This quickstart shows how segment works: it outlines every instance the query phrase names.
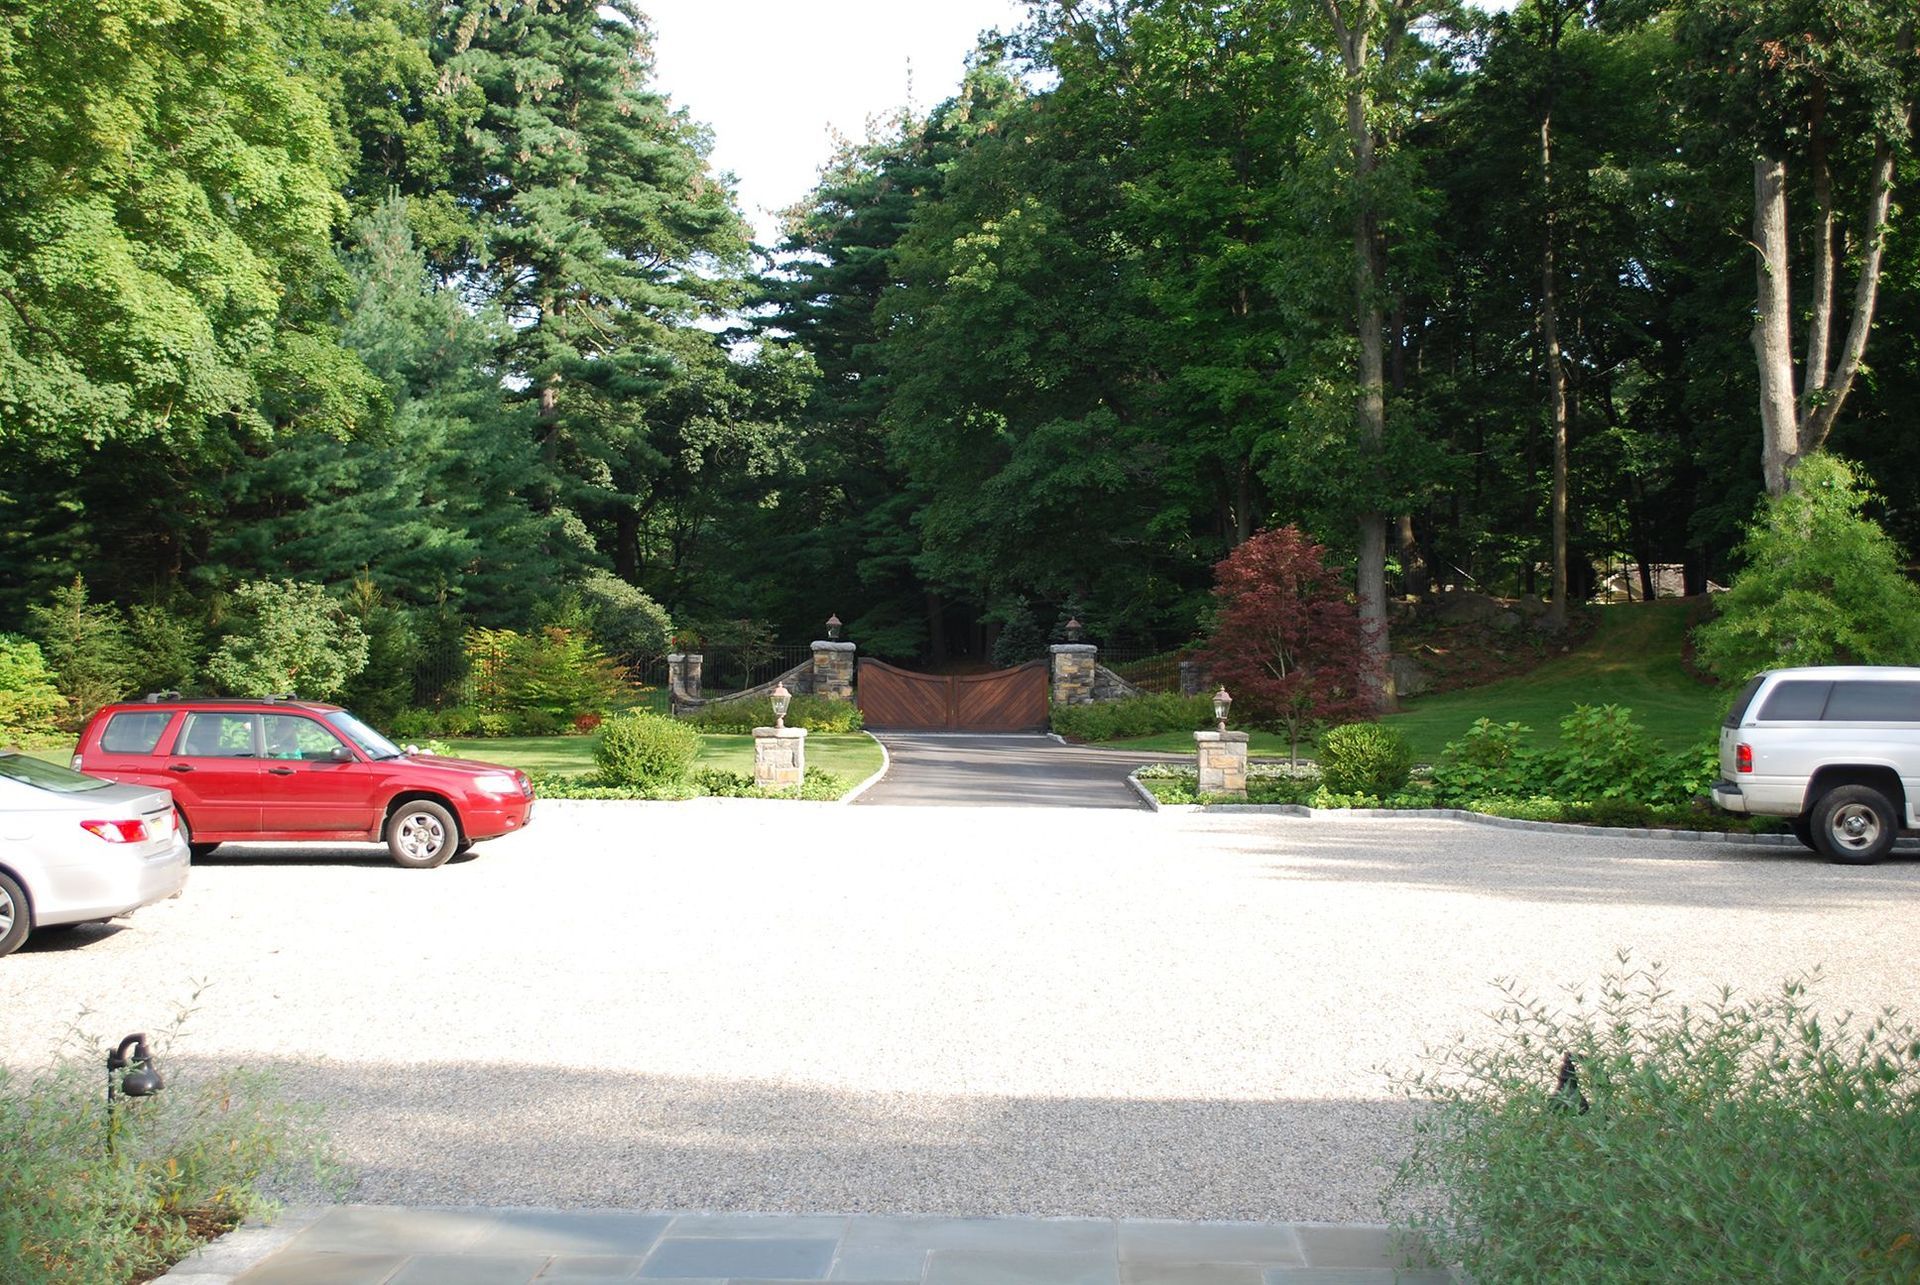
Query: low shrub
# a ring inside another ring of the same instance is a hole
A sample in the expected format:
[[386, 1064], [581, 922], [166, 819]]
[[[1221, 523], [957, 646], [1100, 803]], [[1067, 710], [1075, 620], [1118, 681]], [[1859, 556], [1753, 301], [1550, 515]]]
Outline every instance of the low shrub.
[[1447, 743], [1431, 775], [1437, 801], [1444, 806], [1467, 807], [1471, 801], [1492, 798], [1520, 798], [1542, 793], [1540, 753], [1521, 741], [1532, 729], [1518, 722], [1496, 724], [1484, 717], [1475, 721], [1462, 740]]
[[[1659, 968], [1637, 969], [1625, 955], [1591, 998], [1570, 989], [1565, 1006], [1551, 1006], [1507, 981], [1492, 1032], [1428, 1051], [1422, 1067], [1396, 1084], [1416, 1104], [1414, 1144], [1389, 1193], [1398, 1221], [1479, 1282], [1696, 1280], [1905, 1281], [1920, 1279], [1920, 1239], [1914, 1232], [1914, 1191], [1920, 1188], [1920, 1035], [1890, 1009], [1866, 1020], [1820, 1013], [1809, 999], [1819, 977], [1786, 981], [1775, 994], [1747, 1000], [1726, 989], [1708, 1004], [1675, 1001]], [[1575, 1082], [1557, 1085], [1562, 1056], [1570, 1056]]]
[[595, 755], [601, 781], [606, 785], [647, 787], [679, 781], [687, 777], [699, 750], [699, 734], [691, 727], [672, 718], [638, 711], [614, 717], [603, 724]]
[[57, 1285], [149, 1279], [193, 1251], [196, 1244], [272, 1207], [262, 1191], [277, 1178], [328, 1164], [313, 1111], [284, 1102], [270, 1076], [255, 1071], [225, 1070], [205, 1076], [168, 1067], [164, 1092], [117, 1108], [110, 1148], [101, 1103], [101, 1055], [92, 1042], [76, 1039], [74, 1050], [37, 1073], [0, 1072], [0, 1255], [0, 1275], [11, 1285]]
[[1051, 709], [1051, 729], [1066, 739], [1084, 742], [1102, 742], [1208, 729], [1215, 725], [1211, 699], [1205, 696], [1188, 697], [1169, 693], [1152, 693], [1130, 699], [1075, 705], [1054, 705]]
[[1325, 789], [1336, 794], [1390, 796], [1404, 788], [1410, 778], [1413, 762], [1412, 753], [1400, 731], [1375, 723], [1358, 723], [1331, 728], [1323, 737], [1319, 757]]
[[[754, 728], [773, 726], [774, 716], [770, 698], [760, 698], [712, 703], [686, 715], [684, 722], [703, 731], [718, 734], [750, 734]], [[822, 733], [847, 733], [860, 731], [863, 726], [863, 717], [858, 707], [850, 702], [796, 694], [792, 699], [785, 721], [787, 726]]]
[[599, 713], [591, 712], [587, 712], [577, 715], [573, 720], [573, 729], [576, 733], [584, 735], [593, 733], [601, 726], [603, 719]]

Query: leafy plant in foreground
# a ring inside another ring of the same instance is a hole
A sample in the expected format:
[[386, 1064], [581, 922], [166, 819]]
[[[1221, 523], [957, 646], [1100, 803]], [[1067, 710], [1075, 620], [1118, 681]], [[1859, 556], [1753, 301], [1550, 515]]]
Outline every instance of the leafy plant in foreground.
[[[1920, 1191], [1920, 1037], [1890, 1009], [1868, 1019], [1824, 1014], [1808, 998], [1819, 977], [1786, 981], [1774, 994], [1748, 999], [1726, 988], [1704, 1005], [1677, 1003], [1659, 966], [1636, 968], [1625, 953], [1591, 999], [1576, 990], [1557, 1008], [1504, 981], [1494, 1032], [1429, 1051], [1422, 1070], [1398, 1077], [1397, 1088], [1419, 1105], [1414, 1144], [1388, 1195], [1397, 1219], [1479, 1282], [1628, 1282], [1709, 1280], [1910, 1281], [1920, 1276], [1916, 1191]], [[1556, 1070], [1570, 1053], [1578, 1089], [1556, 1094]]]
[[197, 1242], [272, 1207], [263, 1190], [274, 1178], [312, 1168], [325, 1180], [331, 1168], [312, 1111], [283, 1101], [270, 1075], [240, 1068], [204, 1073], [167, 1060], [167, 1035], [155, 1042], [169, 1071], [164, 1092], [120, 1109], [110, 1150], [103, 1116], [100, 1043], [75, 1030], [70, 1049], [45, 1069], [18, 1075], [0, 1067], [0, 1172], [0, 1276], [11, 1285], [96, 1285], [150, 1277], [191, 1252]]

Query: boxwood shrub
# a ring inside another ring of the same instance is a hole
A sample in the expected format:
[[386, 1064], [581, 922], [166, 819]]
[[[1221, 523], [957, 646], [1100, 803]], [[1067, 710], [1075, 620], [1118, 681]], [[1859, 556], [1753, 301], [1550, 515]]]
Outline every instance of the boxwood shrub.
[[694, 729], [673, 718], [636, 710], [604, 722], [595, 755], [602, 785], [649, 787], [679, 781], [687, 777], [699, 750], [699, 735]]

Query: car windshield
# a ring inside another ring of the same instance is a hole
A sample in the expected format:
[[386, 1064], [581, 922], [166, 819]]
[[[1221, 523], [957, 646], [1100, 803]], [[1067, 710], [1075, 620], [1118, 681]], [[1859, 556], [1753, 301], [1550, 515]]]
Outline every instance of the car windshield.
[[326, 721], [344, 736], [358, 746], [371, 758], [379, 760], [401, 757], [402, 751], [384, 736], [370, 728], [347, 711], [335, 711], [326, 715]]
[[78, 794], [111, 787], [112, 782], [85, 775], [61, 766], [10, 751], [0, 751], [0, 776], [52, 792], [66, 794]]

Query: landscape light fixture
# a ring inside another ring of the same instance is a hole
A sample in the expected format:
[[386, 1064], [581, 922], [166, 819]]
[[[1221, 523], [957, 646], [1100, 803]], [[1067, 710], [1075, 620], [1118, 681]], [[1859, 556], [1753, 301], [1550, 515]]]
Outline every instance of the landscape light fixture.
[[1213, 696], [1213, 708], [1217, 723], [1217, 730], [1223, 734], [1227, 729], [1227, 721], [1232, 698], [1222, 685]]
[[826, 623], [829, 641], [839, 641], [843, 625], [836, 613], [829, 616]]
[[1084, 631], [1084, 625], [1076, 618], [1070, 618], [1065, 627], [1065, 632], [1069, 643], [1078, 643], [1082, 638]]
[[116, 1141], [119, 1097], [146, 1098], [158, 1093], [166, 1086], [155, 1065], [143, 1032], [125, 1037], [107, 1056], [108, 1151], [113, 1152]]
[[784, 718], [790, 706], [791, 694], [782, 682], [777, 684], [771, 694], [771, 703], [775, 718], [775, 729], [785, 729]]

